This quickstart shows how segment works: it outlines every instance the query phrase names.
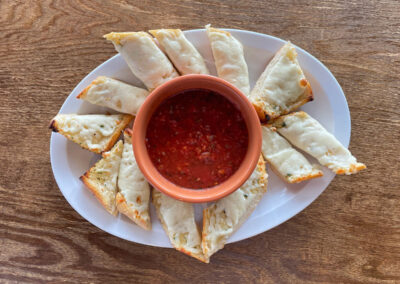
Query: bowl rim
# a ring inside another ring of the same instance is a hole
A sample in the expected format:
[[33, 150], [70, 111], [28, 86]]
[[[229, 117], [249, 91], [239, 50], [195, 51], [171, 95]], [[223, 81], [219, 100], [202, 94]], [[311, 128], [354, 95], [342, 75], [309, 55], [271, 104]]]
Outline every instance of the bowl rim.
[[[142, 105], [137, 114], [132, 129], [132, 144], [135, 158], [139, 168], [148, 182], [156, 189], [177, 200], [193, 203], [210, 202], [220, 199], [230, 194], [238, 189], [250, 176], [254, 170], [258, 162], [261, 151], [262, 138], [260, 121], [255, 109], [249, 100], [240, 90], [230, 83], [220, 78], [214, 76], [202, 74], [191, 74], [174, 78], [164, 83], [151, 92]], [[215, 91], [228, 99], [237, 106], [239, 105], [240, 110], [247, 126], [249, 138], [247, 151], [241, 164], [237, 170], [225, 181], [213, 187], [202, 189], [191, 189], [180, 186], [173, 183], [159, 173], [149, 157], [145, 141], [148, 123], [157, 107], [166, 99], [171, 96], [190, 89], [205, 89]], [[182, 88], [184, 84], [189, 85], [194, 85], [194, 87]], [[227, 91], [228, 92], [221, 92], [221, 88]], [[175, 91], [170, 90], [175, 88], [179, 89]]]

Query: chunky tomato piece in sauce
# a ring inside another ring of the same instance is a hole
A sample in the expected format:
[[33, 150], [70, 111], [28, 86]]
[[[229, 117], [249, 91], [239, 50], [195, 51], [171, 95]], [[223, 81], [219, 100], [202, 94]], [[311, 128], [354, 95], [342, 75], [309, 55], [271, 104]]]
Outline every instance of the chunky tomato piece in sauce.
[[146, 135], [146, 144], [148, 152], [153, 163], [160, 173], [166, 178], [177, 185], [193, 189], [207, 188], [220, 184], [231, 176], [239, 167], [245, 156], [248, 145], [248, 131], [241, 113], [230, 101], [220, 94], [205, 89], [194, 89], [182, 92], [167, 99], [156, 109], [149, 122]]

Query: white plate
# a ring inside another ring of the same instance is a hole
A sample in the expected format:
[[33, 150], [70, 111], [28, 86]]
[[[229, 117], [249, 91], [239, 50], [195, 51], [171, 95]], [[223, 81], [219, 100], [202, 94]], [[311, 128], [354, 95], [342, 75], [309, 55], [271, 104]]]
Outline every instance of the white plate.
[[[99, 157], [69, 141], [59, 134], [52, 133], [50, 145], [50, 158], [55, 179], [62, 193], [73, 208], [84, 218], [99, 228], [118, 237], [138, 243], [155, 246], [166, 247], [171, 247], [168, 239], [155, 215], [154, 208], [150, 208], [153, 227], [152, 231], [145, 231], [134, 224], [124, 216], [113, 217], [105, 211], [92, 194], [84, 187], [79, 178]], [[333, 173], [324, 168], [324, 177], [294, 185], [290, 185], [283, 182], [268, 168], [269, 179], [267, 192], [253, 213], [243, 225], [227, 242], [234, 242], [248, 238], [268, 230], [286, 221], [304, 209], [322, 193], [334, 177]], [[348, 147], [350, 136], [350, 115], [346, 100], [342, 90], [335, 78], [323, 64], [304, 50], [297, 48], [299, 61], [312, 87], [314, 94], [314, 101], [307, 104], [301, 108], [315, 118], [344, 145]], [[68, 97], [61, 108], [59, 113], [77, 113], [81, 114], [96, 113], [104, 113], [109, 110], [89, 104], [75, 98], [90, 82], [100, 75], [105, 75], [120, 79], [138, 86], [144, 86], [134, 77], [121, 56], [116, 55], [99, 66], [83, 79], [76, 87]], [[247, 31], [235, 30], [228, 30], [242, 42], [249, 70], [251, 87], [253, 86], [269, 61], [277, 50], [283, 45], [284, 41], [271, 36]], [[193, 30], [184, 32], [186, 36], [198, 49], [205, 59], [212, 74], [216, 73], [208, 40], [204, 30]], [[201, 209], [204, 205], [196, 205], [196, 218], [201, 219]], [[316, 161], [306, 155], [312, 162]]]

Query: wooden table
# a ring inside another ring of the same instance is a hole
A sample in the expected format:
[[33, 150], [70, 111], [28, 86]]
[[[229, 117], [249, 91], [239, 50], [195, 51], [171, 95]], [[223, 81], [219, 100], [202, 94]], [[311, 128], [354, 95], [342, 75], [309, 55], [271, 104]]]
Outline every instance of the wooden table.
[[[269, 282], [297, 283], [301, 282], [400, 283], [400, 96], [400, 1], [284, 1], [166, 1], [50, 1], [0, 1], [0, 116], [0, 282], [153, 282], [224, 282], [228, 283]], [[79, 216], [63, 198], [53, 178], [49, 158], [49, 121], [56, 113], [74, 86], [92, 69], [116, 53], [114, 48], [101, 37], [109, 31], [146, 30], [159, 27], [200, 28], [208, 22], [215, 26], [252, 30], [290, 40], [319, 58], [335, 74], [346, 95], [352, 116], [352, 133], [350, 149], [359, 160], [367, 164], [368, 169], [358, 175], [336, 177], [325, 192], [308, 208], [284, 224], [250, 239], [229, 245], [213, 257], [211, 264], [206, 265], [173, 250], [144, 246], [119, 239], [98, 229]]]

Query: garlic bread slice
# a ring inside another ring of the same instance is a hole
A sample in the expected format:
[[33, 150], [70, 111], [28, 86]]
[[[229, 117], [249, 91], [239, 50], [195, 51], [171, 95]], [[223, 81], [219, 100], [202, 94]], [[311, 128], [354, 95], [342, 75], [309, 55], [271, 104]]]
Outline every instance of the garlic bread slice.
[[113, 43], [116, 50], [120, 53], [135, 76], [139, 78], [145, 85], [149, 91], [151, 91], [163, 83], [171, 79], [179, 76], [171, 63], [167, 57], [159, 48], [149, 34], [145, 32], [125, 32], [119, 33], [113, 32], [108, 34], [104, 35], [105, 38]]
[[91, 168], [83, 175], [80, 178], [83, 183], [88, 187], [103, 206], [110, 214], [116, 216], [118, 212], [116, 205], [117, 181], [121, 157], [123, 149], [123, 142], [119, 141], [113, 148], [111, 151], [102, 154], [102, 159], [100, 160]]
[[241, 226], [254, 210], [267, 189], [268, 176], [262, 156], [260, 156], [257, 166], [248, 180], [237, 190], [231, 194], [217, 201], [209, 207], [203, 210], [202, 248], [205, 258], [209, 259], [212, 254], [223, 248], [229, 237]]
[[288, 113], [296, 109], [309, 101], [313, 101], [313, 96], [311, 87], [302, 70], [297, 59], [297, 53], [295, 48], [289, 41], [277, 52], [257, 81], [255, 86], [251, 92], [249, 97], [262, 121], [267, 121]]
[[124, 132], [124, 146], [119, 170], [118, 183], [118, 187], [119, 191], [116, 196], [116, 203], [118, 211], [125, 215], [139, 226], [147, 230], [151, 230], [151, 223], [149, 211], [150, 187], [148, 183], [145, 179], [138, 166], [135, 159], [131, 139], [131, 131], [127, 128]]
[[70, 140], [78, 144], [83, 148], [96, 153], [101, 153], [110, 150], [120, 135], [121, 131], [128, 125], [133, 118], [133, 116], [125, 114], [107, 115], [96, 115], [58, 114], [51, 122], [50, 127], [54, 132], [58, 132]]
[[209, 74], [208, 68], [207, 68], [203, 58], [196, 48], [193, 45], [190, 41], [188, 41], [183, 32], [179, 29], [159, 29], [157, 30], [150, 30], [149, 33], [153, 35], [157, 40], [162, 49], [163, 49], [169, 58], [180, 73], [181, 75], [192, 74]]
[[213, 28], [209, 25], [206, 25], [206, 30], [211, 46], [217, 72], [219, 77], [227, 81], [235, 86], [247, 96], [249, 95], [250, 89], [248, 67], [245, 58], [242, 44], [235, 38], [229, 32]]
[[286, 138], [290, 143], [309, 154], [318, 160], [319, 163], [327, 167], [337, 174], [344, 174], [348, 175], [356, 173], [366, 168], [364, 164], [357, 162], [356, 158], [330, 133], [316, 120], [306, 113], [302, 111], [283, 116], [274, 121], [273, 125], [277, 128], [278, 132]]
[[272, 167], [275, 173], [277, 173], [280, 178], [289, 183], [297, 183], [306, 180], [319, 177], [323, 175], [323, 172], [315, 165], [311, 165], [307, 159], [302, 154], [296, 150], [282, 137], [276, 132], [276, 129], [270, 126], [262, 126], [262, 153], [264, 157]]
[[121, 81], [104, 76], [99, 76], [76, 97], [93, 104], [110, 108], [119, 112], [136, 115], [140, 107], [143, 103], [149, 93], [147, 90], [130, 85]]
[[194, 209], [193, 204], [176, 200], [162, 193], [155, 189], [152, 190], [152, 199], [159, 219], [173, 246], [178, 250], [203, 262], [209, 263], [209, 259], [204, 257], [201, 246], [201, 237], [196, 223], [195, 222]]

